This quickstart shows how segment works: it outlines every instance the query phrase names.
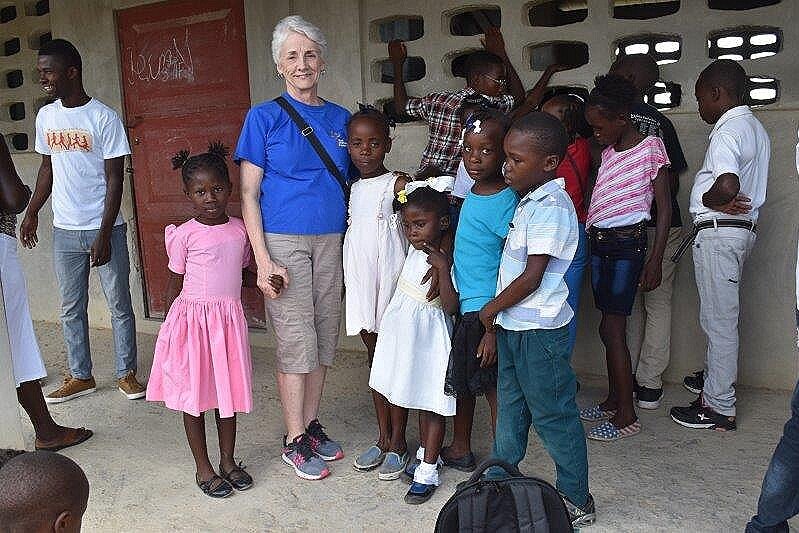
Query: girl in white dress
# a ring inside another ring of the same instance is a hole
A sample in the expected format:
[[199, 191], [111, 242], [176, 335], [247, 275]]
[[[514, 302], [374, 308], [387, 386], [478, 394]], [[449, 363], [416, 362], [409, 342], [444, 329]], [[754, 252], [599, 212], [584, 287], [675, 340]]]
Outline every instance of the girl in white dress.
[[[430, 281], [423, 281], [431, 265], [438, 269], [439, 283], [449, 280], [449, 261], [432, 261], [427, 251], [441, 252], [441, 240], [449, 225], [449, 202], [444, 192], [452, 189], [453, 178], [447, 176], [409, 183], [399, 195], [403, 229], [411, 245], [398, 281], [396, 290], [383, 316], [381, 332], [376, 346], [369, 384], [392, 404], [392, 421], [394, 412], [403, 413], [407, 420], [407, 409], [419, 409], [422, 447], [417, 455], [421, 461], [413, 472], [413, 481], [404, 501], [417, 504], [428, 500], [439, 484], [437, 463], [444, 436], [445, 424], [444, 417], [455, 415], [455, 398], [444, 393], [444, 384], [451, 343], [452, 322], [450, 315], [442, 308], [441, 299], [427, 300]], [[401, 437], [404, 442], [404, 424]]]
[[[393, 294], [405, 257], [407, 244], [392, 206], [396, 193], [404, 189], [406, 180], [404, 175], [386, 170], [383, 160], [391, 147], [389, 119], [378, 110], [366, 107], [352, 116], [348, 125], [348, 148], [351, 159], [360, 174], [360, 179], [353, 184], [350, 197], [348, 227], [344, 240], [345, 320], [347, 335], [360, 335], [368, 353], [368, 359], [371, 367], [382, 316]], [[380, 466], [379, 479], [396, 479], [403, 468], [395, 466], [406, 451], [404, 441], [391, 444], [392, 426], [389, 403], [380, 393], [372, 391], [379, 432], [377, 441], [356, 457], [353, 464], [356, 469], [366, 471]]]

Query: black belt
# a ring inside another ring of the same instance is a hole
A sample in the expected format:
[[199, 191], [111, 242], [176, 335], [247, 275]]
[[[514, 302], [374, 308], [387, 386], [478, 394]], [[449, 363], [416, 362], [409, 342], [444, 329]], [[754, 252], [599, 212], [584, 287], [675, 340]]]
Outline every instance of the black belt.
[[692, 245], [699, 231], [720, 227], [731, 227], [745, 229], [750, 231], [756, 234], [757, 226], [752, 220], [732, 219], [708, 219], [695, 224], [691, 232], [685, 237], [671, 257], [671, 261], [678, 262], [687, 249]]
[[640, 238], [646, 234], [646, 220], [632, 225], [608, 228], [600, 228], [592, 225], [589, 231], [590, 238], [599, 241], [605, 241], [613, 239], [629, 239]]

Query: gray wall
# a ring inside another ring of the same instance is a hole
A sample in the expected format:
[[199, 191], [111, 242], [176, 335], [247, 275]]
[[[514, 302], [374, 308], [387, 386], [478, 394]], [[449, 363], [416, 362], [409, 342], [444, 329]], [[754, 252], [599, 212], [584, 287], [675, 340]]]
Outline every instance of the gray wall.
[[[794, 345], [794, 268], [796, 259], [797, 185], [794, 151], [799, 110], [798, 72], [793, 50], [799, 38], [799, 27], [782, 24], [799, 16], [799, 4], [788, 0], [777, 6], [746, 12], [709, 11], [702, 0], [685, 0], [679, 13], [647, 22], [614, 20], [609, 0], [588, 0], [589, 18], [584, 22], [560, 28], [530, 28], [521, 2], [493, 1], [502, 8], [502, 24], [508, 50], [527, 88], [532, 85], [540, 74], [531, 70], [521, 49], [527, 44], [553, 40], [574, 40], [588, 43], [592, 60], [587, 66], [558, 74], [552, 83], [590, 86], [593, 77], [608, 70], [615, 39], [638, 33], [672, 33], [682, 36], [683, 50], [681, 61], [662, 67], [663, 78], [683, 84], [683, 104], [668, 113], [678, 130], [690, 167], [682, 177], [681, 203], [687, 216], [687, 200], [695, 171], [700, 166], [710, 128], [699, 120], [692, 94], [697, 73], [707, 64], [706, 37], [711, 30], [743, 25], [771, 25], [783, 29], [785, 50], [773, 57], [741, 62], [750, 74], [769, 75], [782, 80], [780, 102], [755, 111], [771, 135], [773, 150], [767, 203], [761, 211], [759, 240], [746, 266], [741, 288], [741, 361], [739, 383], [754, 386], [791, 389], [797, 377], [797, 360]], [[385, 1], [246, 1], [246, 10], [251, 92], [253, 103], [275, 96], [281, 89], [275, 76], [269, 46], [273, 24], [288, 13], [300, 13], [321, 26], [330, 41], [329, 71], [321, 84], [320, 95], [353, 109], [356, 101], [374, 101], [391, 95], [391, 87], [371, 81], [372, 62], [387, 57], [384, 44], [370, 41], [368, 22], [394, 15], [422, 15], [425, 20], [425, 36], [408, 44], [409, 54], [425, 57], [428, 76], [409, 85], [409, 93], [419, 95], [435, 90], [460, 88], [464, 83], [448, 74], [447, 53], [480, 45], [478, 38], [449, 36], [447, 15], [464, 4], [453, 1], [406, 0], [400, 5]], [[113, 10], [148, 2], [116, 0], [51, 0], [53, 36], [71, 39], [84, 54], [84, 80], [89, 92], [120, 111], [122, 106]], [[666, 378], [674, 380], [701, 366], [706, 343], [698, 323], [698, 302], [689, 255], [679, 265], [675, 291], [672, 362]], [[29, 277], [33, 313], [36, 319], [57, 321], [58, 311], [50, 252], [49, 207], [42, 211], [39, 248], [23, 255]], [[605, 373], [604, 353], [596, 333], [598, 317], [587, 284], [583, 296], [575, 364], [577, 370]], [[389, 168], [414, 170], [426, 139], [426, 127], [409, 123], [396, 128], [394, 148], [388, 160]], [[132, 288], [138, 315], [143, 316], [141, 276], [135, 237], [131, 231]], [[93, 326], [109, 325], [102, 294], [94, 280], [90, 311]], [[38, 160], [34, 154], [17, 154], [14, 158], [26, 182], [33, 184]], [[128, 190], [123, 205], [123, 214], [135, 231], [131, 197]], [[139, 319], [140, 330], [156, 332], [158, 321]], [[360, 348], [356, 338], [343, 340], [344, 348]], [[268, 336], [255, 332], [253, 342], [269, 343]]]

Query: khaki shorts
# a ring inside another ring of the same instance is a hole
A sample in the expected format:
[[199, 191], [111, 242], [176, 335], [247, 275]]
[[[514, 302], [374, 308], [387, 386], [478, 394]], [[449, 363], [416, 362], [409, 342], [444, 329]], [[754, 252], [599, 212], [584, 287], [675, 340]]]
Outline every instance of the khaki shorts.
[[265, 238], [268, 251], [272, 260], [286, 267], [289, 275], [289, 285], [277, 299], [265, 298], [266, 309], [277, 339], [277, 370], [283, 373], [309, 373], [321, 365], [331, 366], [335, 356], [341, 318], [343, 277], [342, 254], [343, 234], [300, 235], [265, 233]]

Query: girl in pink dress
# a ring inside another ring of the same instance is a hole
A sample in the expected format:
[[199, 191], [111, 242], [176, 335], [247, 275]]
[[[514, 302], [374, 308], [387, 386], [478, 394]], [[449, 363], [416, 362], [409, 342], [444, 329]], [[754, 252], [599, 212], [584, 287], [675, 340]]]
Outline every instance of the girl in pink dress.
[[[234, 490], [246, 490], [252, 486], [253, 480], [233, 458], [237, 412], [250, 412], [252, 405], [251, 380], [251, 360], [247, 325], [241, 301], [242, 278], [248, 286], [254, 285], [254, 275], [245, 269], [251, 262], [251, 253], [243, 220], [226, 215], [226, 208], [232, 187], [225, 161], [226, 147], [214, 143], [206, 153], [190, 157], [186, 150], [173, 157], [174, 168], [181, 168], [185, 194], [194, 205], [196, 217], [179, 226], [170, 225], [165, 228], [166, 249], [169, 259], [169, 281], [166, 293], [167, 316], [159, 332], [146, 397], [151, 401], [163, 401], [168, 408], [182, 412], [188, 442], [196, 463], [196, 482], [205, 494], [217, 498], [229, 496]], [[204, 411], [215, 410], [221, 456], [218, 475], [210, 463], [206, 445]]]

